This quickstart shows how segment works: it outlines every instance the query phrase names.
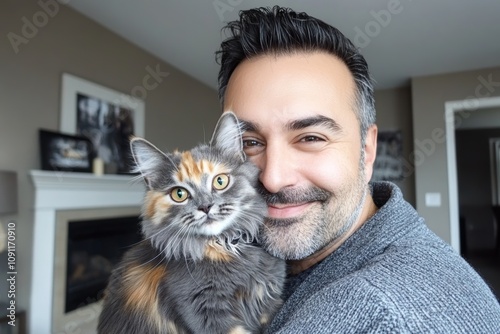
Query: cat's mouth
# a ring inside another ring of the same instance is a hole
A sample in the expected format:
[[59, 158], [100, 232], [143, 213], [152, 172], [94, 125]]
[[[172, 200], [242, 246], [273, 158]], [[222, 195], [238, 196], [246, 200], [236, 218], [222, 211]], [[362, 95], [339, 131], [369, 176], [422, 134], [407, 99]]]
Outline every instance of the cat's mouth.
[[210, 236], [215, 236], [221, 233], [230, 225], [230, 221], [226, 219], [222, 219], [215, 216], [209, 215], [202, 219], [197, 223], [198, 228], [198, 232], [203, 235]]
[[206, 217], [206, 219], [201, 223], [204, 225], [209, 225], [214, 224], [218, 222], [218, 220], [212, 217]]

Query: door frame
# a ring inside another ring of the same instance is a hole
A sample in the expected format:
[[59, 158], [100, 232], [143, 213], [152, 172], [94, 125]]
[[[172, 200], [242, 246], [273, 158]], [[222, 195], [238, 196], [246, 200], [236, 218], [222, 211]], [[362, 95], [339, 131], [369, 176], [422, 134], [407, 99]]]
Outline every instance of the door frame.
[[457, 112], [465, 118], [463, 114], [477, 111], [481, 109], [500, 107], [500, 97], [486, 97], [484, 98], [475, 98], [453, 101], [449, 101], [445, 102], [445, 118], [446, 132], [447, 154], [448, 184], [449, 211], [450, 223], [450, 239], [452, 248], [460, 254], [461, 247], [460, 243], [459, 220], [459, 208], [456, 154], [455, 131], [455, 124]]

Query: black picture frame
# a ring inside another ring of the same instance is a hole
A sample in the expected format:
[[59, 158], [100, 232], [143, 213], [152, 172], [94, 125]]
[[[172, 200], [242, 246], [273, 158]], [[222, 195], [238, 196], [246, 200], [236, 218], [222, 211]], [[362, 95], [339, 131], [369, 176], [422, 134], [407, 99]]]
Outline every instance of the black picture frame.
[[63, 171], [79, 172], [92, 173], [92, 168], [93, 154], [94, 150], [91, 142], [88, 138], [81, 136], [76, 136], [48, 130], [43, 129], [39, 129], [39, 138], [40, 148], [41, 166], [42, 170]]

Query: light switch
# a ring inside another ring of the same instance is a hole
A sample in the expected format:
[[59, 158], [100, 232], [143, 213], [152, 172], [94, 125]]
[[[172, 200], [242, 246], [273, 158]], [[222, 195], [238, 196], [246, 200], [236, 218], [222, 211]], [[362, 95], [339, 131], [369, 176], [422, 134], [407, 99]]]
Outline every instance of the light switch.
[[426, 193], [425, 196], [425, 205], [428, 207], [440, 207], [441, 205], [441, 194], [439, 193]]

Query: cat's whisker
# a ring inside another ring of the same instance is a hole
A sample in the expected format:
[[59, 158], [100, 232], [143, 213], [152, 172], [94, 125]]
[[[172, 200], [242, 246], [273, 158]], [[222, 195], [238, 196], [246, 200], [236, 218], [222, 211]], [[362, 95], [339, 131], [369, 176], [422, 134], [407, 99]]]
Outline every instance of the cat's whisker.
[[172, 225], [168, 224], [167, 225], [160, 229], [158, 231], [151, 235], [146, 237], [146, 239], [152, 239], [161, 233], [163, 233], [168, 229], [172, 227], [170, 226]]
[[[167, 226], [159, 230], [159, 231], [152, 235], [144, 238], [143, 240], [137, 242], [130, 245], [130, 247], [132, 247], [138, 244], [139, 244], [145, 240], [152, 239], [157, 235], [165, 231], [170, 225], [167, 225]], [[144, 224], [144, 219], [143, 222]]]
[[193, 281], [196, 285], [199, 289], [200, 287], [200, 286], [198, 282], [193, 276], [189, 266], [189, 263], [187, 261], [187, 257], [184, 257], [184, 261], [186, 265], [186, 268], [189, 274]]
[[144, 241], [144, 239], [137, 242], [133, 243], [128, 247], [131, 248], [139, 244]]
[[134, 176], [128, 183], [131, 185], [136, 183], [143, 182], [144, 182], [144, 176], [140, 171], [136, 171], [134, 170], [131, 172], [139, 172], [139, 174]]
[[[158, 253], [152, 260], [159, 258], [160, 258], [157, 263], [155, 263], [152, 267], [146, 266], [144, 267], [151, 271], [153, 271], [156, 269], [162, 267], [160, 266], [165, 266], [165, 265], [168, 261], [168, 260], [166, 256], [163, 252], [158, 252]], [[144, 265], [148, 263], [152, 261], [147, 261]], [[137, 267], [142, 267], [143, 265], [141, 265]]]
[[193, 242], [193, 238], [189, 236], [193, 234], [192, 229], [190, 224], [183, 224], [177, 232], [172, 238], [173, 242], [169, 245], [172, 249], [171, 254], [176, 258], [183, 257], [188, 258], [193, 254], [185, 253], [189, 250], [196, 249], [188, 244]]
[[[157, 255], [148, 261], [145, 262], [137, 266], [138, 267], [145, 267], [156, 259], [160, 257], [161, 257], [162, 253], [160, 251]], [[163, 262], [161, 258], [153, 267], [153, 270], [161, 265], [163, 265]]]
[[[186, 224], [186, 226], [181, 226], [181, 227], [172, 237], [172, 241], [170, 245], [169, 245], [172, 250], [171, 252], [174, 256], [175, 258], [180, 257], [180, 252], [179, 248], [181, 248], [181, 244], [185, 239], [189, 232], [189, 228]], [[184, 256], [185, 258], [185, 254], [183, 254]]]

